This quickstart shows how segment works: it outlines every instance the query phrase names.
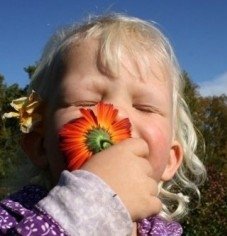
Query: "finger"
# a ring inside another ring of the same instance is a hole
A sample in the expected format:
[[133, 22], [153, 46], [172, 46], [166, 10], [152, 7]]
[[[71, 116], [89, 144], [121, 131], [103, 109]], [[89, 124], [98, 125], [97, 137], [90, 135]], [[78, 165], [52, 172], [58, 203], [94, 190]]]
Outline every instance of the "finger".
[[150, 202], [150, 203], [147, 208], [147, 216], [144, 217], [147, 217], [152, 215], [156, 215], [159, 214], [162, 209], [162, 203], [160, 199], [158, 197], [152, 196]]
[[145, 206], [145, 203], [143, 209], [140, 214], [140, 215], [137, 216], [135, 220], [137, 220], [135, 221], [141, 220], [145, 218], [159, 214], [162, 208], [162, 203], [160, 199], [156, 197], [152, 196], [150, 199], [150, 200]]
[[148, 190], [149, 190], [149, 194], [152, 196], [156, 196], [156, 198], [159, 194], [159, 189], [157, 181], [152, 178], [153, 177], [147, 176], [147, 181], [146, 185]]
[[125, 147], [126, 144], [128, 149], [128, 150], [132, 152], [134, 154], [138, 156], [144, 157], [148, 156], [149, 152], [148, 144], [142, 139], [138, 138], [129, 138], [119, 143], [119, 148], [121, 148]]

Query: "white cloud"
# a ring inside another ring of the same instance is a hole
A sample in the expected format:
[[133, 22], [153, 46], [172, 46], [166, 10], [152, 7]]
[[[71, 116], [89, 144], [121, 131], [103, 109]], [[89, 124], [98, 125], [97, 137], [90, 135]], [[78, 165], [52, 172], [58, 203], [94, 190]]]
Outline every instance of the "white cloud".
[[222, 94], [223, 94], [227, 95], [227, 72], [226, 72], [222, 74], [213, 79], [208, 81], [204, 81], [200, 83], [199, 84], [199, 90], [201, 95], [204, 96], [218, 96]]

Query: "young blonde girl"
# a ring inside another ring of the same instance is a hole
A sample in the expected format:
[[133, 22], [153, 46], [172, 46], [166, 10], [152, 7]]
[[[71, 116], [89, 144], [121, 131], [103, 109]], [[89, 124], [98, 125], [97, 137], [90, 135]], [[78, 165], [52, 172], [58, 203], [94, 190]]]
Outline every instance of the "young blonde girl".
[[[37, 108], [33, 109], [39, 113], [36, 117], [37, 124], [30, 125], [23, 140], [23, 148], [29, 157], [37, 166], [50, 171], [52, 177], [51, 182], [56, 184], [62, 171], [62, 176], [57, 186], [42, 200], [44, 194], [33, 203], [33, 217], [31, 223], [36, 224], [34, 218], [42, 213], [42, 226], [36, 228], [36, 232], [45, 227], [45, 222], [52, 226], [52, 231], [72, 235], [131, 235], [133, 230], [132, 221], [135, 225], [133, 233], [141, 235], [181, 235], [182, 229], [172, 220], [181, 219], [186, 213], [191, 199], [184, 194], [191, 191], [199, 195], [198, 185], [204, 180], [205, 176], [204, 166], [195, 154], [197, 139], [188, 108], [182, 96], [183, 84], [180, 70], [174, 53], [167, 39], [153, 24], [139, 19], [118, 14], [96, 17], [80, 25], [75, 25], [61, 30], [51, 38], [46, 47], [33, 77], [30, 87], [30, 92], [35, 91], [31, 100], [38, 96]], [[91, 107], [95, 111], [97, 105], [100, 101], [113, 104], [119, 111], [119, 119], [128, 117], [132, 125], [132, 138], [121, 142], [95, 155], [82, 166], [81, 170], [77, 170], [70, 173], [63, 171], [66, 167], [64, 158], [59, 150], [58, 132], [63, 125], [73, 119], [80, 116], [79, 107]], [[16, 223], [7, 228], [18, 233], [23, 232], [26, 225], [23, 221], [27, 222], [27, 216], [21, 221]], [[33, 232], [30, 225], [29, 232]]]

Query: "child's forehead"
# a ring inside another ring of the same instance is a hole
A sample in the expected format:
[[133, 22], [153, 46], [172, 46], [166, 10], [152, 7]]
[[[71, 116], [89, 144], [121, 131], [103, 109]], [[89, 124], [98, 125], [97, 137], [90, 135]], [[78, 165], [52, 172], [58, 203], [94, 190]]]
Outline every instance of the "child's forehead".
[[95, 64], [102, 73], [106, 73], [114, 77], [118, 76], [121, 70], [127, 70], [132, 76], [132, 78], [136, 78], [141, 80], [146, 81], [152, 78], [156, 79], [160, 82], [171, 82], [171, 69], [168, 61], [163, 60], [156, 51], [151, 49], [146, 51], [144, 50], [139, 52], [137, 48], [128, 48], [122, 43], [115, 47], [115, 45], [110, 45], [106, 50], [102, 49], [104, 48], [103, 42], [98, 38], [87, 38], [74, 43], [68, 52], [67, 61], [67, 67], [69, 68], [74, 66], [73, 63], [76, 62], [77, 64], [81, 61], [89, 61], [93, 64]]

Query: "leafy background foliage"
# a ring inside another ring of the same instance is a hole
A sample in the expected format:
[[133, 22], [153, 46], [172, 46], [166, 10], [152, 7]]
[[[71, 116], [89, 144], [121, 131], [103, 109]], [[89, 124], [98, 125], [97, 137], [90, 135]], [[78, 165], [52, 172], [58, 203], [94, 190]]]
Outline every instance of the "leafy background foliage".
[[[203, 97], [199, 94], [198, 87], [189, 77], [184, 71], [182, 75], [185, 79], [185, 91], [186, 100], [189, 105], [195, 125], [198, 130], [199, 139], [198, 154], [202, 159], [206, 166], [208, 174], [207, 180], [201, 188], [201, 194], [202, 196], [200, 205], [191, 210], [182, 223], [184, 228], [184, 235], [189, 236], [209, 236], [214, 235], [216, 236], [227, 235], [227, 227], [226, 218], [227, 208], [226, 201], [227, 199], [226, 194], [227, 180], [226, 182], [227, 172], [227, 161], [226, 163], [227, 152], [227, 96], [225, 95], [215, 97]], [[3, 122], [0, 118], [0, 199], [9, 194], [8, 186], [4, 185], [4, 179], [8, 178], [12, 172], [16, 172], [19, 165], [23, 162], [22, 158], [18, 158], [20, 150], [19, 144], [20, 134], [17, 122], [14, 119]], [[21, 88], [16, 84], [9, 86], [5, 84], [3, 75], [0, 75], [0, 116], [11, 110], [9, 103], [14, 99], [25, 95], [27, 87]], [[30, 79], [35, 69], [35, 65], [30, 65], [24, 69]], [[206, 148], [204, 153], [204, 142]]]

